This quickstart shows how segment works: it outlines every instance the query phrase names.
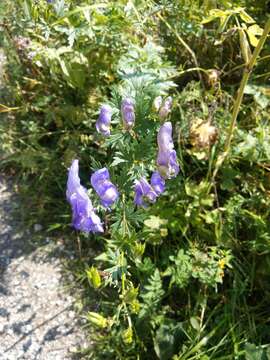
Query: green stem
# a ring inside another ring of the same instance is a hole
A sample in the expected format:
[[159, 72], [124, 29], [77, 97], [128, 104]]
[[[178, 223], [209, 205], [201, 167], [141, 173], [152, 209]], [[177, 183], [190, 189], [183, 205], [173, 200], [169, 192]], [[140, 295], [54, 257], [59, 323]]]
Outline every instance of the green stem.
[[234, 104], [231, 122], [229, 128], [224, 148], [224, 152], [218, 157], [213, 174], [212, 180], [214, 180], [220, 168], [227, 156], [229, 152], [231, 143], [236, 125], [237, 118], [239, 113], [244, 94], [244, 90], [246, 86], [254, 66], [266, 40], [268, 35], [270, 31], [270, 17], [265, 26], [264, 31], [249, 61], [245, 67], [243, 76], [238, 90], [236, 99]]
[[199, 64], [197, 60], [196, 56], [194, 52], [189, 46], [183, 39], [175, 29], [168, 23], [160, 13], [157, 14], [157, 15], [160, 19], [167, 27], [170, 31], [172, 31], [178, 40], [181, 44], [181, 45], [185, 47], [186, 49], [190, 54], [192, 58], [197, 69], [198, 75], [201, 82], [202, 86], [204, 86], [203, 79], [202, 77], [199, 68], [200, 70]]

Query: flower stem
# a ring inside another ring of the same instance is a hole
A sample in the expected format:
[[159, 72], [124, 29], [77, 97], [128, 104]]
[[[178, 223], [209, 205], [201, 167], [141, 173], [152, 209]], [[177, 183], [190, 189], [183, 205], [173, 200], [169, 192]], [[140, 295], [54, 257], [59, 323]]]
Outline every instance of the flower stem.
[[181, 44], [189, 53], [190, 54], [197, 69], [197, 72], [202, 86], [204, 86], [203, 79], [200, 72], [201, 68], [200, 70], [199, 64], [196, 57], [195, 53], [184, 40], [179, 34], [164, 18], [159, 12], [157, 15], [159, 18], [166, 26], [171, 32], [173, 32], [176, 37]]
[[212, 178], [213, 182], [220, 168], [227, 156], [229, 152], [231, 143], [236, 125], [237, 118], [239, 113], [244, 94], [244, 90], [246, 86], [254, 66], [270, 31], [270, 17], [266, 24], [262, 35], [250, 59], [247, 63], [245, 67], [243, 76], [237, 94], [233, 109], [232, 117], [224, 147], [224, 152], [218, 156]]

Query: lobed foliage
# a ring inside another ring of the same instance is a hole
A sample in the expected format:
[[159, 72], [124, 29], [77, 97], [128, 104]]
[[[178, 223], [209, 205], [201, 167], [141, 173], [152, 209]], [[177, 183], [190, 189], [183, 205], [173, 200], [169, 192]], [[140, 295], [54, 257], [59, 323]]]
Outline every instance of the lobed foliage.
[[[223, 152], [230, 126], [235, 95], [251, 53], [258, 44], [266, 20], [267, 2], [233, 1], [129, 1], [105, 2], [55, 1], [49, 2], [24, 0], [9, 5], [10, 13], [2, 19], [1, 37], [8, 60], [5, 75], [7, 84], [0, 111], [6, 115], [0, 125], [1, 136], [2, 166], [17, 166], [23, 179], [21, 188], [28, 200], [28, 220], [43, 217], [51, 229], [69, 229], [70, 209], [65, 202], [66, 170], [74, 158], [80, 158], [82, 182], [88, 184], [90, 173], [103, 167], [109, 168], [113, 183], [117, 185], [121, 196], [111, 212], [105, 211], [93, 191], [88, 192], [104, 223], [105, 233], [100, 236], [77, 234], [81, 248], [81, 258], [74, 261], [74, 270], [84, 289], [84, 295], [81, 300], [94, 344], [90, 349], [82, 349], [82, 357], [96, 359], [267, 359], [270, 355], [269, 295], [270, 252], [269, 191], [269, 90], [267, 84], [269, 73], [269, 43], [265, 45], [247, 86], [229, 154], [214, 178], [218, 157]], [[149, 177], [156, 167], [156, 136], [161, 122], [152, 105], [156, 96], [173, 96], [173, 107], [169, 118], [174, 128], [174, 140], [181, 171], [176, 178], [166, 181], [166, 190], [155, 203], [145, 209], [133, 205], [133, 182], [142, 176]], [[113, 109], [111, 135], [105, 139], [94, 129], [100, 105], [106, 103]], [[120, 108], [122, 99], [128, 96], [135, 99], [136, 126], [131, 131], [123, 131]]]

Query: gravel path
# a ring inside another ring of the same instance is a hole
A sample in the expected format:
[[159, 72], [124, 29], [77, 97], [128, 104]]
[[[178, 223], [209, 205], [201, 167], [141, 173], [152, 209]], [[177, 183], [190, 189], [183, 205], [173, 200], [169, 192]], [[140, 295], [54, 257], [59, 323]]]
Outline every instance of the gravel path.
[[37, 248], [33, 245], [33, 239], [42, 233], [40, 228], [37, 224], [31, 234], [19, 230], [19, 223], [12, 215], [14, 206], [19, 206], [17, 197], [12, 190], [11, 184], [0, 175], [0, 360], [17, 360], [21, 359], [30, 360], [61, 360], [77, 358], [74, 354], [79, 346], [86, 347], [85, 336], [80, 328], [79, 323], [73, 308], [74, 298], [70, 296], [64, 286], [61, 258], [68, 255], [63, 246], [44, 238], [44, 246]]

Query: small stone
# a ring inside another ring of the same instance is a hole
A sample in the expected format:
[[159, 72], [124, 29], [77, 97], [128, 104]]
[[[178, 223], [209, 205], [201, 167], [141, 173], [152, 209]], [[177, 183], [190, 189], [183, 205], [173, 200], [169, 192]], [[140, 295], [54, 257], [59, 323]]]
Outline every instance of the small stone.
[[69, 318], [74, 318], [76, 314], [75, 313], [74, 311], [69, 311], [68, 314]]
[[9, 336], [13, 335], [13, 330], [10, 328], [9, 327], [6, 331], [6, 334], [11, 335]]
[[28, 324], [29, 325], [25, 325], [23, 328], [23, 332], [27, 334], [27, 333], [31, 332], [33, 328], [32, 325]]

